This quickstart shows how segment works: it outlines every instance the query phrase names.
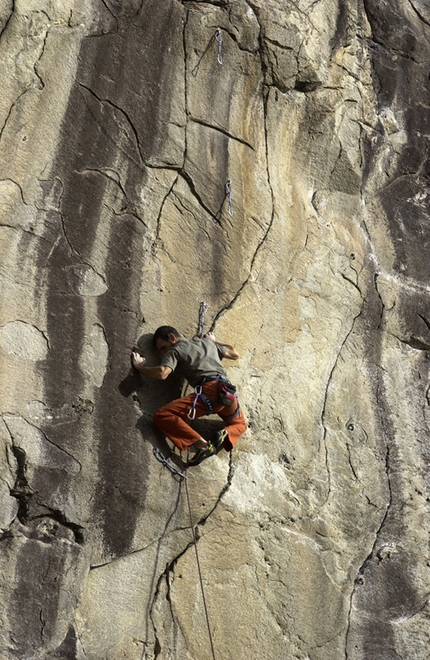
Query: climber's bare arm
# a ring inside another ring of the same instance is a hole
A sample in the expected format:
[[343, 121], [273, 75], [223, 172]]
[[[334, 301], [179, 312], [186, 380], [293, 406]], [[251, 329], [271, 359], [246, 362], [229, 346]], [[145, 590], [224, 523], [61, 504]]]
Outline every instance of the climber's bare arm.
[[225, 346], [227, 350], [226, 349], [225, 357], [229, 359], [230, 360], [238, 360], [240, 357], [239, 353], [232, 347], [234, 346], [229, 346], [229, 344], [221, 344], [221, 346]]
[[237, 360], [240, 356], [238, 352], [234, 349], [234, 347], [228, 344], [223, 344], [215, 340], [215, 336], [212, 332], [208, 332], [203, 336], [210, 339], [220, 346], [222, 346], [226, 348], [226, 352], [225, 357], [232, 360]]
[[226, 348], [226, 352], [225, 357], [232, 360], [238, 360], [240, 356], [238, 352], [231, 345], [225, 344], [220, 344], [220, 345], [225, 347]]
[[164, 380], [172, 373], [172, 369], [170, 367], [158, 365], [158, 366], [149, 367], [145, 366], [146, 359], [137, 352], [133, 351], [132, 354], [133, 365], [138, 371], [146, 376], [151, 379], [156, 380]]

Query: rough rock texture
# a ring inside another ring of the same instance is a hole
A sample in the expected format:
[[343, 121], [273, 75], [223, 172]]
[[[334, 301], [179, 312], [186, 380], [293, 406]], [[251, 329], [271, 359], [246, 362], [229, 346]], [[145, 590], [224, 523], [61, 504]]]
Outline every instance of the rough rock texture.
[[429, 258], [430, 10], [426, 0], [65, 0], [0, 0], [0, 138], [1, 370], [0, 468], [1, 660], [75, 659], [80, 660], [207, 660], [211, 655], [184, 488], [152, 456], [152, 445], [166, 446], [151, 424], [152, 411], [181, 390], [177, 379], [153, 384], [129, 372], [129, 353], [137, 341], [155, 362], [147, 337], [160, 323], [172, 323], [190, 337], [196, 332], [200, 301], [209, 303], [206, 322], [220, 340], [234, 342], [243, 358], [228, 369], [251, 426], [231, 456], [223, 453], [191, 471], [187, 480], [216, 658], [226, 660], [425, 660], [429, 647], [429, 405], [430, 309]]

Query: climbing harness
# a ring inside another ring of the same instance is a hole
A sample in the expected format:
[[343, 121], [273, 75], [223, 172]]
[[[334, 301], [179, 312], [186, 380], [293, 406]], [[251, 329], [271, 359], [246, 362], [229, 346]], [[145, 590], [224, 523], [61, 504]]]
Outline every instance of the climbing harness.
[[215, 39], [217, 43], [218, 49], [217, 60], [220, 65], [222, 65], [222, 33], [220, 29], [217, 29], [215, 33]]
[[224, 416], [226, 415], [219, 415], [224, 421], [230, 420], [241, 414], [241, 410], [239, 401], [237, 399], [237, 407], [234, 413], [230, 415]]
[[177, 475], [183, 479], [187, 479], [187, 475], [180, 470], [167, 459], [158, 448], [154, 448], [153, 453], [156, 459], [166, 467], [172, 474]]
[[228, 180], [225, 185], [226, 196], [228, 197], [228, 211], [230, 216], [234, 215], [233, 214], [232, 192], [231, 180]]
[[202, 389], [204, 384], [209, 382], [218, 381], [218, 401], [225, 407], [232, 407], [237, 400], [237, 407], [233, 414], [229, 415], [221, 415], [217, 413], [223, 420], [230, 420], [241, 414], [240, 406], [236, 392], [235, 386], [226, 378], [219, 373], [204, 377], [201, 383], [194, 388], [195, 396], [192, 406], [187, 416], [190, 420], [194, 420], [196, 416], [196, 405], [200, 398], [206, 407], [208, 416], [213, 414], [215, 402], [211, 400], [208, 396], [203, 393]]
[[204, 590], [202, 574], [198, 552], [197, 545], [197, 541], [195, 529], [193, 522], [187, 481], [185, 481], [185, 486], [188, 508], [193, 539], [199, 578], [201, 588], [203, 604], [204, 608], [208, 632], [212, 655], [213, 660], [216, 660], [215, 652], [214, 647], [211, 630], [207, 605]]
[[204, 318], [206, 313], [208, 309], [208, 304], [204, 301], [203, 300], [200, 304], [199, 313], [199, 321], [197, 333], [197, 336], [201, 338], [203, 334], [204, 324], [205, 326]]

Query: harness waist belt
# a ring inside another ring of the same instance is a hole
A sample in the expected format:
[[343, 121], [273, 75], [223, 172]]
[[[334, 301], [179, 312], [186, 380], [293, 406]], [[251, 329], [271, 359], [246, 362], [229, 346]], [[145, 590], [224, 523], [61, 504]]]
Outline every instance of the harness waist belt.
[[[197, 400], [200, 398], [206, 407], [209, 414], [212, 414], [214, 409], [214, 402], [206, 395], [202, 392], [203, 385], [213, 381], [223, 382], [232, 385], [228, 379], [221, 374], [215, 374], [213, 375], [203, 377], [199, 384], [195, 386], [195, 397], [191, 408], [188, 414], [188, 418], [192, 420], [195, 419]], [[232, 419], [241, 413], [240, 404], [236, 393], [234, 396], [237, 402], [237, 407], [234, 413], [230, 415], [218, 415], [224, 420], [230, 420]]]
[[206, 376], [204, 376], [201, 378], [196, 386], [205, 384], [216, 381], [229, 382], [228, 378], [222, 374], [218, 373], [214, 373], [214, 374]]

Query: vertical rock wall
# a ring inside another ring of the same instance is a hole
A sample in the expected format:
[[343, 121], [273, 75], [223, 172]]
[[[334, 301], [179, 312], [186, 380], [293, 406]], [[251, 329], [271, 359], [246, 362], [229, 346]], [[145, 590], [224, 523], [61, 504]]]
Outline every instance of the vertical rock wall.
[[[0, 219], [1, 260], [0, 337], [1, 368], [0, 470], [1, 658], [5, 660], [51, 658], [101, 660], [206, 660], [211, 654], [184, 489], [153, 457], [152, 446], [165, 446], [150, 422], [155, 407], [179, 394], [179, 382], [152, 383], [129, 373], [129, 353], [137, 341], [155, 363], [148, 336], [161, 323], [173, 324], [190, 337], [196, 332], [200, 300], [208, 303], [206, 326], [241, 351], [241, 362], [229, 367], [250, 426], [234, 452], [217, 456], [191, 471], [187, 482], [216, 657], [227, 659], [364, 660], [422, 660], [429, 654], [428, 454], [430, 318], [428, 270], [429, 219], [428, 176], [430, 13], [425, 0], [237, 0], [213, 2], [162, 0], [0, 0]], [[212, 419], [202, 428], [209, 434], [217, 423]]]

